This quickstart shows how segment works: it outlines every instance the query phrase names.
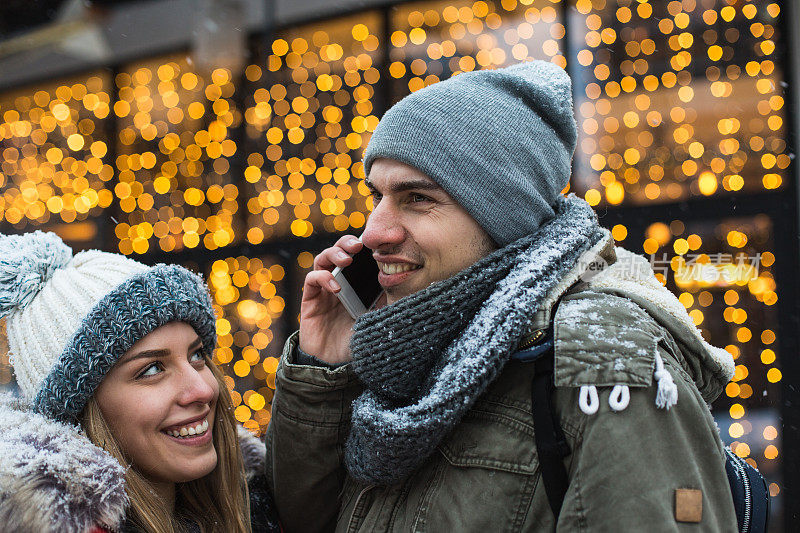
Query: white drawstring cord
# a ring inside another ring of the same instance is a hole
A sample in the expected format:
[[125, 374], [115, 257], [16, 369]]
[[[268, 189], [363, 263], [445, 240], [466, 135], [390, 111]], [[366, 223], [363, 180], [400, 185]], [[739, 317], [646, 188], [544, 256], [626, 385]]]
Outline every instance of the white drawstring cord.
[[666, 369], [657, 348], [656, 347], [655, 358], [656, 367], [654, 376], [658, 383], [657, 393], [655, 402], [657, 407], [669, 410], [668, 409], [677, 403], [678, 395], [677, 387], [668, 371]]
[[609, 397], [609, 405], [613, 411], [618, 412], [623, 410], [628, 406], [630, 398], [629, 389], [627, 385], [615, 385]]
[[[655, 358], [655, 367], [654, 377], [657, 382], [657, 393], [655, 403], [658, 408], [668, 409], [677, 403], [678, 395], [677, 387], [672, 377], [666, 369], [662, 358], [656, 347]], [[580, 387], [579, 406], [582, 412], [588, 415], [595, 414], [599, 408], [599, 399], [596, 385], [585, 385]], [[629, 405], [630, 397], [629, 387], [625, 385], [615, 385], [609, 397], [609, 407], [616, 412], [622, 411]]]
[[581, 386], [579, 398], [579, 407], [585, 414], [590, 415], [596, 413], [599, 407], [599, 400], [597, 390], [594, 385], [585, 385]]

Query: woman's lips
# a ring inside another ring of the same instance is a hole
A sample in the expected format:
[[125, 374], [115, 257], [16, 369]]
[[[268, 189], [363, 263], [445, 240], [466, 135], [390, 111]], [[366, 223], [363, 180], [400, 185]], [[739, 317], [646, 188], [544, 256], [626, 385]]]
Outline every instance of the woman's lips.
[[174, 441], [186, 445], [201, 445], [205, 444], [211, 440], [212, 428], [207, 418], [203, 418], [195, 423], [186, 424], [181, 427], [176, 426], [170, 429], [160, 431]]
[[211, 442], [212, 438], [212, 429], [210, 426], [207, 431], [200, 435], [182, 437], [178, 437], [162, 432], [166, 436], [172, 441], [182, 445], [191, 446], [202, 446]]

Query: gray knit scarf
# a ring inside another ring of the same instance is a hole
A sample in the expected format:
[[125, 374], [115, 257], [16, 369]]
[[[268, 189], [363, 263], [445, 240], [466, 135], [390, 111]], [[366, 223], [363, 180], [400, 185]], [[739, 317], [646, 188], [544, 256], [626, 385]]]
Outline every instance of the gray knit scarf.
[[351, 343], [354, 370], [366, 389], [353, 403], [351, 427], [345, 450], [345, 464], [352, 478], [371, 484], [390, 485], [405, 479], [429, 456], [497, 376], [518, 345], [544, 298], [576, 264], [580, 256], [600, 240], [604, 234], [592, 210], [585, 201], [572, 195], [558, 200], [555, 217], [533, 234], [522, 238], [493, 253], [453, 276], [390, 305], [362, 316], [356, 322]]

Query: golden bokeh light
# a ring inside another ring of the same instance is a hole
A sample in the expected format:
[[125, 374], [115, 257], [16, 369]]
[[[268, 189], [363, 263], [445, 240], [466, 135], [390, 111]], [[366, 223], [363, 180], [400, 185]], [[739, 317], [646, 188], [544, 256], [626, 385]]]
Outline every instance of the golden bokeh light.
[[234, 88], [229, 71], [217, 69], [204, 76], [195, 73], [185, 57], [176, 57], [171, 60], [152, 61], [134, 66], [119, 73], [114, 81], [119, 92], [118, 110], [119, 146], [116, 161], [119, 183], [115, 190], [120, 209], [128, 218], [116, 228], [119, 250], [126, 254], [144, 254], [152, 249], [169, 252], [200, 247], [211, 250], [230, 245], [238, 239], [237, 218], [239, 190], [231, 173], [230, 159], [237, 153], [237, 147], [230, 133], [241, 122], [241, 115], [231, 104]]
[[86, 221], [83, 234], [72, 233], [77, 240], [87, 240], [98, 232], [94, 218], [113, 203], [113, 194], [108, 184], [115, 176], [115, 169], [105, 161], [105, 130], [103, 123], [110, 111], [110, 80], [100, 73], [82, 78], [15, 91], [0, 96], [0, 208], [0, 224], [10, 224], [19, 231], [50, 224]]
[[[535, 58], [566, 66], [573, 77], [578, 135], [573, 178], [567, 188], [603, 212], [665, 203], [713, 201], [723, 195], [780, 194], [790, 181], [789, 104], [784, 87], [778, 3], [717, 0], [649, 1], [542, 0], [458, 1], [411, 2], [279, 30], [268, 43], [253, 41], [256, 52], [240, 74], [217, 68], [200, 72], [183, 53], [123, 64], [115, 75], [93, 73], [0, 94], [0, 228], [18, 231], [50, 227], [77, 243], [95, 239], [109, 248], [145, 259], [169, 252], [196, 262], [206, 275], [216, 311], [219, 344], [213, 358], [224, 369], [238, 420], [252, 431], [263, 432], [268, 425], [281, 344], [297, 321], [297, 310], [288, 299], [298, 299], [303, 278], [324, 240], [343, 232], [361, 234], [372, 207], [360, 159], [385, 108], [409, 93], [464, 72], [496, 68]], [[714, 405], [725, 440], [747, 461], [782, 462], [780, 422], [756, 423], [758, 416], [778, 405], [783, 381], [777, 311], [780, 291], [772, 271], [786, 257], [776, 252], [771, 215], [726, 217], [722, 212], [663, 220], [614, 219], [608, 226], [616, 243], [649, 257], [659, 280], [673, 290], [702, 335], [734, 356], [737, 374]], [[8, 361], [0, 355], [0, 386], [12, 381]], [[770, 483], [770, 492], [780, 494], [779, 484]]]
[[285, 302], [281, 295], [285, 269], [270, 258], [250, 258], [241, 256], [214, 261], [207, 278], [217, 316], [218, 347], [213, 358], [225, 371], [237, 376], [236, 388], [249, 408], [237, 412], [239, 422], [254, 421], [253, 429], [263, 433], [269, 420], [268, 416], [282, 340], [286, 333], [283, 317]]
[[[790, 157], [786, 142], [786, 119], [780, 87], [780, 73], [775, 69], [773, 56], [778, 27], [773, 3], [729, 3], [713, 0], [690, 2], [639, 3], [636, 9], [613, 2], [576, 2], [584, 43], [574, 52], [577, 61], [590, 75], [576, 101], [579, 135], [579, 171], [573, 180], [575, 190], [611, 204], [679, 201], [693, 196], [710, 196], [734, 192], [778, 189], [785, 183]], [[625, 24], [618, 32], [611, 29], [617, 21]], [[603, 179], [604, 172], [611, 172], [616, 179]], [[666, 141], [654, 147], [655, 137]], [[739, 55], [736, 50], [750, 51]], [[704, 127], [709, 123], [717, 128]]]
[[248, 154], [246, 177], [250, 199], [247, 203], [248, 243], [258, 244], [273, 237], [288, 235], [305, 238], [321, 231], [336, 232], [362, 228], [368, 211], [367, 192], [361, 182], [364, 177], [361, 162], [361, 153], [378, 121], [373, 102], [381, 75], [377, 69], [380, 21], [376, 15], [339, 20], [333, 23], [291, 30], [274, 41], [266, 61], [268, 68], [261, 77], [252, 76], [252, 97], [248, 97], [244, 115], [248, 136], [259, 149]]

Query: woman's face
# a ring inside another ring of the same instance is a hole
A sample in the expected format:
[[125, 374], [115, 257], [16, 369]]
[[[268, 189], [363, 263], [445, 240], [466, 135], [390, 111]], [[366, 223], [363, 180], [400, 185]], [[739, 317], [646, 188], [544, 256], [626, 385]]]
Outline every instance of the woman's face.
[[103, 416], [124, 452], [138, 470], [151, 481], [172, 483], [185, 482], [201, 478], [211, 472], [217, 465], [217, 454], [212, 441], [215, 408], [219, 393], [218, 383], [202, 355], [202, 342], [192, 327], [183, 322], [173, 322], [160, 327], [141, 339], [126, 352], [106, 376], [96, 391], [95, 396]]

